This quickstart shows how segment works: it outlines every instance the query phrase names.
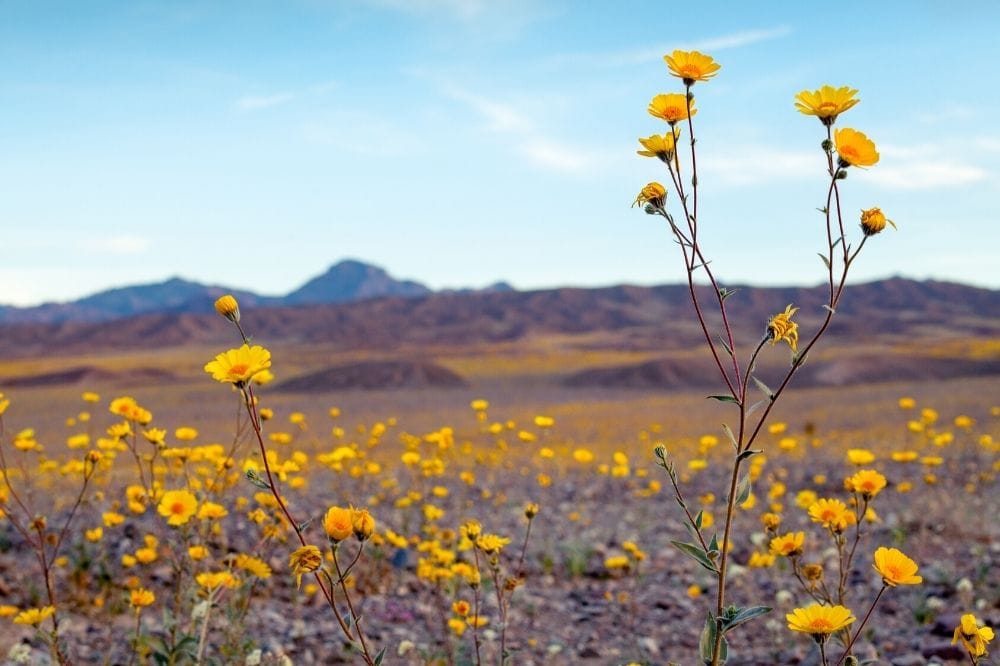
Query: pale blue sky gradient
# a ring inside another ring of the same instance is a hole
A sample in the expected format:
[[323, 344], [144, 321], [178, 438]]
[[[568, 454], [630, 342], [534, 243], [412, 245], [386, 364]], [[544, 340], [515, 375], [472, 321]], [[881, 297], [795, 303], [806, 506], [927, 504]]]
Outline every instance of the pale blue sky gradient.
[[158, 281], [173, 275], [272, 294], [289, 291], [343, 257], [359, 258], [434, 287], [482, 286], [503, 278], [520, 288], [681, 281], [681, 264], [662, 221], [628, 207], [639, 188], [651, 179], [667, 180], [657, 161], [636, 157], [637, 137], [665, 131], [645, 110], [653, 94], [682, 90], [660, 58], [674, 48], [701, 48], [724, 67], [713, 82], [696, 85], [703, 243], [717, 273], [726, 283], [815, 284], [822, 280], [820, 215], [825, 183], [821, 124], [794, 111], [794, 94], [826, 84], [859, 88], [861, 101], [840, 123], [864, 131], [877, 142], [883, 161], [867, 172], [853, 170], [842, 191], [852, 230], [859, 210], [879, 204], [900, 227], [875, 238], [857, 263], [855, 281], [898, 274], [1000, 287], [998, 215], [1000, 130], [997, 126], [1000, 2], [687, 3], [643, 2], [587, 3], [570, 0], [329, 0], [210, 2], [61, 2], [0, 0], [0, 304], [70, 299], [113, 286]]

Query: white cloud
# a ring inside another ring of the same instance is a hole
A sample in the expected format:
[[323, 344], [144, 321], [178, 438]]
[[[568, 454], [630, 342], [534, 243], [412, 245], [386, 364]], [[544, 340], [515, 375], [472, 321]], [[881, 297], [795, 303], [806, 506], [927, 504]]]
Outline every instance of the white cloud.
[[532, 122], [521, 112], [511, 105], [476, 95], [452, 85], [446, 85], [443, 90], [450, 98], [464, 103], [483, 117], [487, 122], [487, 128], [492, 131], [503, 132], [526, 132], [532, 128]]
[[131, 235], [120, 235], [116, 236], [111, 236], [89, 240], [84, 243], [84, 248], [92, 252], [120, 255], [124, 255], [139, 254], [146, 251], [151, 245], [149, 239], [142, 237]]
[[419, 138], [412, 133], [384, 120], [360, 113], [341, 113], [322, 122], [312, 122], [303, 126], [302, 131], [306, 140], [315, 143], [333, 146], [345, 151], [362, 155], [381, 157], [396, 157], [412, 155], [422, 150], [424, 145]]
[[446, 13], [466, 20], [475, 18], [482, 14], [492, 4], [487, 0], [367, 0], [369, 4], [383, 8], [417, 14], [438, 13]]
[[544, 168], [562, 172], [582, 172], [594, 166], [595, 161], [592, 155], [580, 149], [541, 137], [534, 137], [519, 145], [518, 150], [534, 164]]
[[251, 111], [280, 105], [291, 101], [295, 96], [289, 92], [283, 92], [264, 96], [243, 96], [236, 101], [236, 106], [242, 111]]
[[777, 150], [769, 147], [755, 146], [733, 147], [724, 154], [707, 154], [699, 160], [699, 165], [709, 174], [716, 176], [722, 184], [742, 186], [815, 178], [817, 173], [822, 173], [823, 164], [817, 161], [817, 153], [813, 151], [799, 151]]
[[628, 66], [657, 61], [675, 49], [708, 51], [717, 52], [746, 46], [783, 37], [791, 34], [792, 30], [787, 24], [771, 28], [740, 31], [686, 43], [664, 45], [621, 51], [599, 53], [578, 53], [558, 55], [548, 61], [552, 64], [561, 65], [580, 65], [613, 67]]
[[924, 190], [960, 186], [982, 181], [987, 178], [988, 172], [976, 166], [951, 161], [931, 160], [920, 160], [909, 163], [895, 164], [879, 164], [871, 169], [866, 178], [886, 188], [907, 190], [916, 189]]

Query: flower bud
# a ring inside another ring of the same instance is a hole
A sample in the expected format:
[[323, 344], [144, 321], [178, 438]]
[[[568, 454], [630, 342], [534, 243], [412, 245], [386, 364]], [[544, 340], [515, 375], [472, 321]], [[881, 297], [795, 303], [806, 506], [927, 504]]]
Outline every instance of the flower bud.
[[870, 209], [861, 211], [860, 225], [865, 235], [870, 236], [880, 233], [885, 228], [887, 223], [892, 224], [877, 206]]
[[375, 526], [375, 520], [366, 509], [357, 509], [352, 511], [352, 524], [355, 537], [362, 542], [370, 538], [374, 532]]
[[524, 512], [527, 519], [531, 520], [538, 514], [540, 509], [538, 504], [533, 502], [529, 502], [525, 507]]
[[240, 313], [238, 303], [234, 296], [228, 294], [222, 296], [215, 301], [214, 306], [217, 312], [234, 323], [238, 323], [240, 319]]

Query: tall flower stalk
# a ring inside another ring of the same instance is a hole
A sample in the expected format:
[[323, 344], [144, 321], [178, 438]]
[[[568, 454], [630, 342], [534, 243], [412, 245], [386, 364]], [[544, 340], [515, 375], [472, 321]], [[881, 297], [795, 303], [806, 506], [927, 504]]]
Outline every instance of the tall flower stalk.
[[[826, 132], [821, 144], [828, 181], [823, 208], [826, 245], [820, 256], [826, 270], [828, 291], [822, 323], [800, 347], [798, 324], [793, 317], [800, 308], [790, 305], [770, 318], [743, 364], [726, 302], [735, 292], [720, 285], [699, 238], [699, 182], [694, 117], [697, 113], [692, 87], [698, 82], [708, 82], [721, 68], [711, 57], [697, 52], [676, 51], [664, 57], [672, 75], [683, 80], [684, 94], [656, 94], [648, 107], [649, 114], [668, 123], [668, 133], [639, 140], [645, 149], [638, 154], [659, 159], [665, 166], [678, 203], [668, 207], [667, 187], [654, 182], [643, 188], [636, 200], [647, 213], [664, 217], [682, 253], [689, 294], [701, 331], [726, 392], [710, 397], [735, 408], [735, 427], [723, 426], [733, 449], [722, 535], [708, 533], [700, 513], [691, 516], [669, 454], [664, 447], [656, 447], [657, 462], [666, 470], [695, 543], [673, 542], [677, 548], [714, 574], [716, 582], [715, 608], [707, 618], [700, 645], [701, 659], [712, 666], [725, 663], [729, 651], [725, 634], [736, 626], [772, 610], [765, 606], [738, 607], [727, 604], [727, 575], [729, 568], [729, 546], [733, 531], [735, 508], [749, 497], [751, 490], [750, 474], [742, 468], [759, 451], [753, 448], [775, 405], [822, 336], [826, 333], [843, 296], [848, 272], [869, 237], [884, 229], [887, 220], [878, 208], [861, 212], [862, 237], [855, 248], [847, 241], [840, 189], [849, 168], [875, 165], [879, 157], [874, 144], [861, 132], [848, 128], [832, 130], [838, 116], [858, 103], [855, 89], [825, 86], [816, 92], [804, 91], [797, 96], [796, 106], [801, 113], [818, 117]], [[775, 388], [768, 387], [755, 373], [758, 357], [766, 344], [787, 343], [791, 352], [790, 365]], [[683, 160], [677, 146], [684, 125], [688, 134], [689, 160]], [[707, 299], [696, 285], [696, 278], [706, 279], [713, 295]], [[714, 311], [721, 319], [721, 330], [714, 330], [707, 315]], [[754, 389], [763, 393], [762, 399], [752, 399]]]

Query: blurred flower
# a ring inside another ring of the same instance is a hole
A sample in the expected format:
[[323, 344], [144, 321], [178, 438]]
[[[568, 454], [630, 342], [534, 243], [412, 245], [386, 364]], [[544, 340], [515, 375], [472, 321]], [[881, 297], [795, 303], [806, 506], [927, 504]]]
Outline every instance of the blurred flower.
[[197, 574], [195, 578], [198, 584], [210, 591], [214, 590], [220, 587], [235, 588], [238, 583], [237, 579], [228, 571], [221, 571], [217, 572], [205, 572]]
[[195, 513], [197, 509], [197, 501], [194, 495], [186, 489], [166, 491], [157, 507], [158, 513], [167, 518], [168, 525], [177, 526], [185, 524]]
[[803, 90], [795, 96], [795, 107], [801, 114], [817, 116], [824, 125], [829, 126], [835, 122], [838, 115], [850, 109], [860, 101], [854, 97], [858, 90], [847, 87], [834, 88], [828, 85], [824, 85], [820, 89], [813, 91]]
[[900, 584], [907, 585], [913, 585], [922, 583], [922, 577], [917, 575], [918, 565], [911, 559], [897, 549], [893, 548], [879, 547], [874, 554], [874, 567], [882, 577], [885, 584], [895, 586]]
[[143, 608], [152, 605], [155, 601], [155, 594], [151, 591], [145, 588], [140, 587], [130, 591], [130, 605], [135, 609], [137, 613]]
[[30, 608], [20, 612], [13, 619], [13, 624], [30, 625], [39, 625], [46, 619], [54, 615], [56, 609], [52, 606], [46, 606], [41, 608]]
[[848, 462], [855, 465], [864, 465], [872, 463], [875, 459], [875, 455], [866, 449], [848, 449], [847, 455]]
[[266, 579], [270, 577], [272, 573], [270, 566], [262, 560], [242, 553], [236, 556], [234, 563], [236, 567], [248, 572], [258, 578], [262, 579]]
[[715, 76], [721, 67], [712, 57], [696, 51], [673, 50], [672, 54], [662, 56], [672, 75], [682, 79], [685, 85], [691, 86], [697, 81], [704, 82]]
[[804, 532], [801, 531], [797, 532], [790, 532], [772, 539], [769, 545], [770, 551], [776, 555], [792, 557], [802, 553], [805, 536]]
[[874, 143], [863, 133], [850, 128], [836, 129], [835, 136], [835, 141], [841, 167], [853, 166], [862, 167], [874, 166], [879, 160], [879, 154]]
[[364, 541], [370, 538], [374, 532], [375, 528], [375, 521], [367, 509], [354, 509], [352, 506], [351, 513], [351, 519], [354, 536], [360, 541]]
[[805, 608], [795, 608], [792, 613], [785, 614], [789, 629], [811, 635], [820, 642], [824, 642], [831, 634], [850, 625], [856, 619], [848, 608], [839, 605], [831, 606], [824, 606], [817, 604], [813, 604]]

